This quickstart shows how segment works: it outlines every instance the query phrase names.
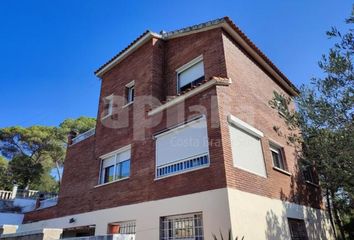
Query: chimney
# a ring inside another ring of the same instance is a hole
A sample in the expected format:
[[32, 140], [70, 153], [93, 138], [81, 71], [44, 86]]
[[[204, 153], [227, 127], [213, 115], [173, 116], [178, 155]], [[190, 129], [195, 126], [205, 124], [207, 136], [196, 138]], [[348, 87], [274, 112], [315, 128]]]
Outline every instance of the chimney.
[[68, 135], [68, 141], [67, 139], [68, 145], [71, 145], [73, 143], [73, 139], [78, 135], [78, 131], [76, 130], [71, 130]]

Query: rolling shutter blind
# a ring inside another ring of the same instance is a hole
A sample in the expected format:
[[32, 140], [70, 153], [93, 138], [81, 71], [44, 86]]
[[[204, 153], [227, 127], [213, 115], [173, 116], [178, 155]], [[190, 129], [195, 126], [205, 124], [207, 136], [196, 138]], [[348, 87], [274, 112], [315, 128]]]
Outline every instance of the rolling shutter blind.
[[231, 124], [229, 124], [231, 142], [233, 159], [234, 166], [257, 174], [262, 176], [266, 176], [265, 166], [264, 164], [263, 153], [261, 145], [260, 138], [257, 137]]
[[201, 61], [199, 62], [187, 69], [179, 73], [179, 86], [180, 88], [204, 76], [204, 70], [203, 61]]
[[187, 159], [199, 155], [207, 155], [209, 150], [208, 145], [208, 140], [206, 118], [202, 118], [192, 122], [156, 136], [156, 165], [160, 166], [185, 159]]
[[103, 160], [102, 164], [102, 168], [104, 168], [108, 167], [112, 165], [115, 165], [116, 161], [115, 159], [115, 155], [112, 156], [108, 158]]

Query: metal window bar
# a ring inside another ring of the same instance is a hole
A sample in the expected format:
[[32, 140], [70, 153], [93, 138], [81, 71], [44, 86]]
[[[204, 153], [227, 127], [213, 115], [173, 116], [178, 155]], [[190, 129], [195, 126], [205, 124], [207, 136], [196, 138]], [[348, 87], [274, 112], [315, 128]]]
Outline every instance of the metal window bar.
[[119, 233], [122, 234], [135, 234], [136, 232], [136, 222], [134, 221], [130, 221], [128, 222], [124, 222], [117, 224], [120, 226]]
[[178, 216], [168, 217], [162, 217], [160, 225], [160, 240], [172, 240], [177, 239], [182, 240], [184, 239], [189, 240], [193, 239], [194, 240], [204, 240], [203, 231], [203, 227], [202, 214], [200, 213], [196, 214], [190, 215], [192, 214]]
[[158, 167], [156, 171], [156, 175], [157, 177], [161, 177], [171, 175], [178, 172], [182, 172], [191, 169], [197, 168], [209, 164], [209, 159], [208, 154], [200, 156], [199, 156], [189, 159], [180, 161], [170, 164]]

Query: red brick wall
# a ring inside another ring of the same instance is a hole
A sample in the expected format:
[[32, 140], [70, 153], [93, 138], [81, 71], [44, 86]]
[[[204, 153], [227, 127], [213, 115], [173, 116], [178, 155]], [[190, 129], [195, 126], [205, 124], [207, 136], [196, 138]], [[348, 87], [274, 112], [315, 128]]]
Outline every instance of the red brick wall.
[[203, 32], [173, 39], [166, 42], [166, 53], [165, 76], [167, 83], [166, 95], [169, 96], [176, 95], [177, 89], [177, 75], [176, 70], [185, 64], [203, 54], [205, 74], [205, 78], [209, 79], [214, 76], [222, 77], [226, 77], [226, 72], [225, 61], [221, 36], [222, 29], [215, 29], [205, 32]]
[[[175, 94], [175, 84], [171, 84], [170, 77], [174, 78], [175, 67], [166, 67], [166, 63], [180, 66], [192, 59], [186, 59], [186, 52], [184, 48], [188, 46], [188, 54], [193, 57], [204, 53], [205, 63], [205, 71], [207, 76], [216, 76], [225, 70], [225, 64], [218, 64], [223, 58], [221, 39], [221, 31], [212, 31], [209, 40], [200, 41], [203, 47], [202, 51], [192, 43], [197, 37], [185, 37], [173, 40], [173, 44], [169, 43], [168, 50], [174, 49], [175, 54], [170, 53], [166, 54], [165, 42], [154, 39], [144, 45], [104, 75], [102, 80], [101, 99], [112, 94], [123, 96], [125, 85], [135, 79], [136, 101], [131, 105], [123, 109], [119, 108], [119, 115], [128, 114], [130, 124], [127, 128], [117, 129], [107, 128], [105, 124], [109, 119], [97, 121], [96, 136], [69, 147], [65, 164], [64, 172], [59, 201], [57, 207], [41, 210], [26, 214], [25, 222], [34, 221], [84, 212], [176, 196], [225, 187], [226, 183], [222, 149], [220, 145], [220, 128], [211, 128], [211, 124], [218, 126], [218, 119], [215, 102], [210, 100], [216, 93], [215, 86], [208, 89], [169, 110], [168, 119], [165, 112], [147, 118], [147, 111], [150, 107], [141, 107], [144, 103], [151, 104], [151, 102], [139, 102], [139, 96], [151, 95], [159, 99], [166, 97], [165, 90], [174, 88], [173, 93]], [[155, 142], [152, 137], [154, 133], [183, 122], [190, 117], [201, 114], [206, 114], [208, 125], [208, 134], [211, 144], [209, 151], [211, 160], [210, 167], [155, 181]], [[120, 148], [128, 144], [132, 144], [131, 153], [131, 175], [128, 179], [97, 187], [100, 167], [100, 156]], [[194, 108], [188, 108], [182, 113], [176, 110], [185, 105], [190, 106], [197, 105], [201, 110], [196, 112]], [[135, 139], [133, 129], [137, 132], [145, 132], [145, 139]], [[98, 118], [99, 120], [104, 107], [104, 103], [100, 100]], [[133, 113], [141, 116], [133, 119]], [[208, 34], [202, 33], [204, 39]], [[144, 129], [149, 124], [153, 125]]]
[[[297, 160], [294, 147], [287, 145], [285, 137], [279, 137], [272, 127], [277, 126], [282, 127], [283, 131], [286, 130], [286, 126], [276, 110], [272, 109], [269, 105], [269, 101], [273, 98], [273, 90], [290, 96], [266, 73], [225, 33], [223, 39], [228, 77], [233, 81], [229, 88], [222, 88], [218, 87], [217, 92], [219, 103], [220, 119], [227, 179], [227, 185], [245, 191], [269, 197], [307, 204], [311, 204], [318, 207], [321, 197], [319, 189], [310, 185], [303, 184], [300, 179], [301, 175], [298, 170]], [[261, 140], [264, 154], [267, 177], [267, 179], [234, 167], [233, 165], [227, 117], [230, 113], [263, 132], [264, 136]], [[272, 140], [283, 145], [285, 153], [286, 162], [292, 177], [273, 169], [271, 153], [269, 149], [269, 140]]]
[[[111, 94], [123, 96], [125, 92], [125, 85], [135, 79], [136, 102], [124, 108], [118, 107], [119, 111], [113, 118], [118, 119], [123, 116], [127, 116], [129, 125], [125, 128], [113, 129], [106, 126], [108, 119], [101, 121], [101, 114], [104, 108], [103, 100], [100, 102], [95, 136], [72, 146], [68, 150], [58, 206], [25, 214], [25, 221], [34, 221], [118, 206], [194, 193], [228, 186], [264, 196], [298, 202], [318, 197], [318, 189], [310, 187], [311, 196], [307, 190], [308, 186], [296, 184], [297, 171], [293, 148], [286, 145], [285, 141], [276, 134], [273, 129], [274, 124], [284, 126], [278, 115], [268, 104], [273, 95], [273, 90], [285, 93], [272, 78], [257, 65], [219, 28], [209, 31], [172, 39], [168, 41], [153, 39], [145, 44], [109, 71], [103, 76], [100, 96], [101, 100]], [[155, 181], [155, 143], [152, 137], [153, 134], [201, 113], [207, 116], [210, 157], [210, 167]], [[230, 86], [215, 86], [185, 101], [185, 110], [182, 103], [152, 117], [147, 117], [147, 110], [157, 104], [148, 99], [138, 100], [142, 96], [153, 96], [162, 101], [168, 96], [176, 94], [176, 69], [193, 59], [203, 53], [206, 80], [213, 76], [230, 77], [233, 82]], [[260, 130], [265, 134], [262, 143], [268, 177], [266, 179], [233, 167], [227, 118], [227, 114], [232, 114]], [[131, 155], [131, 175], [128, 179], [97, 187], [100, 167], [100, 156], [120, 148], [132, 144]], [[286, 156], [286, 160], [293, 178], [273, 170], [271, 156], [268, 146], [270, 138], [284, 145]], [[143, 134], [144, 138], [136, 138], [135, 133]]]

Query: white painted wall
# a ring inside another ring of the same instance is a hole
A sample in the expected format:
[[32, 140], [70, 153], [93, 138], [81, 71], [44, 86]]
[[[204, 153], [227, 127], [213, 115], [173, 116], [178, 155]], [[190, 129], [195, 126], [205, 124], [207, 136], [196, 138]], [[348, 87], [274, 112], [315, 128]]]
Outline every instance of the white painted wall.
[[[323, 211], [295, 204], [283, 202], [279, 200], [256, 195], [229, 188], [224, 188], [215, 190], [187, 195], [166, 199], [135, 204], [90, 212], [22, 225], [19, 226], [19, 231], [30, 231], [43, 228], [68, 228], [89, 225], [96, 225], [96, 235], [103, 235], [107, 233], [107, 227], [108, 223], [133, 220], [136, 220], [136, 239], [149, 240], [154, 240], [159, 239], [159, 223], [160, 217], [187, 213], [202, 212], [203, 216], [203, 223], [205, 240], [212, 240], [212, 233], [218, 234], [220, 229], [226, 237], [228, 229], [232, 229], [234, 236], [245, 236], [245, 240], [251, 239], [260, 240], [289, 240], [289, 229], [287, 223], [287, 217], [304, 219], [310, 240], [332, 239], [330, 233], [331, 231], [327, 216]], [[69, 223], [69, 218], [76, 218], [76, 223]]]
[[[29, 231], [44, 228], [68, 228], [78, 226], [82, 226], [96, 224], [96, 235], [102, 235], [107, 233], [107, 227], [108, 223], [133, 220], [136, 220], [136, 239], [154, 240], [159, 239], [159, 225], [160, 217], [165, 216], [197, 212], [203, 212], [203, 217], [204, 235], [206, 240], [212, 239], [212, 233], [218, 233], [219, 229], [226, 234], [230, 228], [230, 217], [228, 207], [227, 188], [203, 192], [177, 197], [154, 201], [101, 210], [44, 221], [26, 224], [19, 227], [19, 231]], [[77, 222], [69, 224], [69, 218], [75, 218]]]
[[287, 218], [291, 218], [304, 219], [306, 226], [308, 235], [310, 240], [328, 240], [333, 239], [332, 232], [328, 218], [325, 212], [321, 210], [282, 201], [244, 192], [234, 189], [228, 189], [228, 194], [230, 209], [232, 229], [234, 236], [245, 236], [245, 239], [270, 240], [289, 240], [290, 236]]
[[20, 225], [22, 223], [24, 215], [23, 214], [9, 213], [4, 213], [0, 212], [0, 225]]

